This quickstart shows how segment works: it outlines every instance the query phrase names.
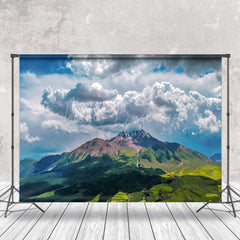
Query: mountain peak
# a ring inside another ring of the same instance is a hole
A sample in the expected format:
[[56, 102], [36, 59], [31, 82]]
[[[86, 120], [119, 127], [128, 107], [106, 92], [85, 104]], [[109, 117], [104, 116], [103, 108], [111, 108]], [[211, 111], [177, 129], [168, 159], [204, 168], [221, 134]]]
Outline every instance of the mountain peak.
[[160, 141], [153, 137], [147, 132], [145, 130], [141, 129], [141, 130], [128, 131], [124, 131], [120, 132], [117, 136], [109, 140], [110, 142], [118, 140], [122, 138], [122, 139], [131, 140], [133, 144], [137, 145], [138, 146], [145, 147], [149, 147], [160, 142]]
[[100, 154], [116, 155], [118, 152], [118, 148], [105, 140], [100, 138], [93, 138], [93, 139], [83, 144], [79, 147], [74, 150], [70, 153], [70, 156], [74, 154], [75, 154], [75, 156], [74, 160], [79, 159], [77, 158], [83, 159], [89, 155], [92, 157], [93, 156], [97, 156]]
[[123, 131], [118, 134], [118, 136], [120, 136], [124, 138], [130, 139], [145, 138], [149, 138], [152, 136], [149, 133], [142, 129], [141, 130], [127, 131]]

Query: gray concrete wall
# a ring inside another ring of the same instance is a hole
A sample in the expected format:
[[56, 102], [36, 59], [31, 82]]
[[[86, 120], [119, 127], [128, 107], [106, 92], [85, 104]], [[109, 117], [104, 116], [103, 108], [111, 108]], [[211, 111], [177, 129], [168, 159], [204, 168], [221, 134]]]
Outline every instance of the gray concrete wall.
[[[240, 0], [227, 1], [223, 0], [204, 0], [200, 1], [186, 0], [174, 0], [170, 1], [162, 0], [123, 0], [119, 1], [107, 0], [90, 0], [86, 1], [78, 0], [67, 1], [55, 0], [28, 1], [24, 0], [0, 0], [0, 138], [0, 181], [10, 180], [10, 139], [10, 113], [11, 107], [10, 94], [11, 80], [10, 53], [105, 53], [109, 54], [116, 53], [124, 54], [131, 53], [151, 54], [186, 53], [231, 53], [231, 66], [230, 70], [231, 78], [231, 159], [231, 180], [240, 181], [240, 75]], [[226, 137], [226, 101], [223, 101], [223, 172], [225, 177]], [[18, 179], [18, 153], [19, 149], [18, 118], [17, 114], [15, 143], [16, 147], [15, 164], [16, 174], [14, 178]], [[18, 113], [18, 73], [16, 69], [16, 112]], [[226, 82], [224, 77], [223, 86], [223, 98], [226, 99]], [[225, 61], [222, 67], [225, 75], [226, 64]]]

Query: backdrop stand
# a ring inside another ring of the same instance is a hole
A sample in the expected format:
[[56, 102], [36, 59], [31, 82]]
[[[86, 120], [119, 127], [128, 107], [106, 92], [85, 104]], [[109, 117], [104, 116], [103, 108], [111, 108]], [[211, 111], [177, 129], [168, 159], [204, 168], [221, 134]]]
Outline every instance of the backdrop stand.
[[[6, 190], [3, 194], [0, 195], [0, 198], [10, 192], [4, 216], [6, 217], [9, 210], [10, 205], [21, 203], [19, 202], [14, 202], [14, 191], [17, 191], [19, 194], [19, 190], [15, 187], [14, 182], [14, 59], [15, 57], [19, 57], [20, 56], [16, 54], [12, 54], [10, 55], [12, 62], [11, 60], [12, 72], [12, 91], [11, 95], [12, 99], [12, 106], [11, 111], [12, 109], [11, 116], [11, 122], [12, 126], [11, 131], [11, 170], [11, 184], [10, 188]], [[37, 207], [40, 211], [45, 212], [42, 208], [39, 207], [36, 203], [32, 203], [33, 205]]]
[[[234, 205], [234, 202], [232, 197], [232, 193], [233, 193], [239, 197], [240, 197], [240, 196], [230, 185], [229, 174], [230, 168], [229, 170], [230, 158], [230, 107], [229, 84], [229, 62], [230, 54], [227, 54], [222, 56], [227, 58], [227, 184], [225, 188], [221, 191], [221, 194], [223, 194], [223, 192], [227, 191], [227, 201], [225, 202], [220, 202], [222, 203], [231, 204], [234, 217], [236, 217], [236, 213]], [[208, 205], [211, 202], [207, 202], [200, 208], [195, 212], [198, 212]]]

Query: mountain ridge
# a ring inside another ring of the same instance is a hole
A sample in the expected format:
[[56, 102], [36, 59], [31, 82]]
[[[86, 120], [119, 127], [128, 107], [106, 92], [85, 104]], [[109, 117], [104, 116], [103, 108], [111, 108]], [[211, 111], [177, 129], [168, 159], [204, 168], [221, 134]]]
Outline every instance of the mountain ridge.
[[[171, 173], [171, 168], [178, 172], [179, 166], [176, 170], [176, 166], [188, 164], [189, 159], [193, 159], [192, 162], [201, 161], [199, 162], [206, 163], [212, 161], [204, 155], [191, 149], [185, 147], [178, 143], [163, 142], [151, 136], [151, 134], [142, 129], [141, 130], [127, 131], [123, 131], [114, 137], [108, 140], [105, 140], [101, 138], [95, 138], [82, 144], [71, 152], [46, 156], [42, 158], [38, 161], [32, 160], [29, 166], [31, 170], [26, 171], [26, 166], [21, 175], [22, 177], [36, 173], [38, 173], [56, 168], [57, 169], [70, 164], [80, 162], [86, 159], [90, 159], [94, 157], [102, 156], [106, 155], [111, 156], [117, 159], [121, 159], [122, 154], [130, 154], [135, 157], [125, 158], [135, 162], [136, 167], [156, 167], [166, 169], [164, 170]], [[140, 157], [142, 160], [138, 161]]]
[[[21, 201], [140, 201], [148, 199], [148, 201], [165, 201], [166, 199], [174, 201], [206, 201], [210, 199], [219, 200], [218, 190], [220, 185], [221, 171], [220, 165], [202, 154], [177, 143], [163, 142], [153, 137], [147, 132], [143, 130], [132, 132], [123, 131], [109, 140], [105, 140], [100, 138], [95, 138], [82, 144], [77, 148], [72, 151], [58, 155], [45, 156], [38, 161], [33, 159], [20, 160], [20, 191], [24, 193], [21, 197]], [[207, 197], [201, 188], [201, 184], [213, 194]], [[146, 196], [146, 192], [150, 192], [150, 197]]]

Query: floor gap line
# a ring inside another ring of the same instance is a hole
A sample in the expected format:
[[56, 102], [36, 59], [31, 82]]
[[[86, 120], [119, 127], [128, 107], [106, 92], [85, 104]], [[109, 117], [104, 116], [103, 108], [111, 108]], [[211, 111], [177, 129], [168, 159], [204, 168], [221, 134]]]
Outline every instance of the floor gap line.
[[102, 240], [104, 240], [105, 233], [106, 225], [107, 217], [108, 213], [109, 201], [107, 204], [107, 207], [106, 211], [104, 224], [103, 235]]
[[[223, 223], [234, 235], [238, 238], [236, 239], [240, 239], [233, 231], [229, 228], [221, 218], [217, 216], [215, 212], [210, 208], [207, 206], [208, 209], [210, 209], [210, 211]], [[224, 205], [224, 207], [225, 207], [225, 206]]]
[[187, 203], [185, 201], [185, 204], [189, 209], [194, 216], [201, 225], [203, 227], [210, 237], [210, 238], [214, 240], [214, 239], [208, 231], [204, 226], [202, 223], [193, 211]]
[[144, 202], [145, 209], [147, 214], [150, 225], [153, 235], [154, 239], [156, 240], [155, 233], [154, 232], [150, 218], [146, 205], [146, 202]]
[[86, 214], [90, 203], [88, 202], [87, 206], [84, 213], [83, 217], [78, 230], [75, 240], [77, 240], [77, 238], [78, 236], [82, 225]]
[[48, 240], [49, 240], [56, 227], [60, 221], [65, 212], [68, 207], [70, 203], [69, 201], [67, 205], [68, 206], [66, 206], [61, 215], [54, 227], [52, 231], [47, 239]]
[[35, 226], [41, 218], [50, 207], [52, 204], [53, 203], [50, 203], [46, 210], [44, 210], [46, 211], [42, 213], [34, 224], [27, 233], [24, 237], [23, 240], [24, 240], [31, 231]]
[[130, 226], [129, 217], [128, 204], [130, 203], [126, 202], [127, 212], [127, 216], [128, 228], [129, 240], [131, 240], [130, 235]]
[[185, 240], [186, 240], [186, 239], [182, 231], [175, 218], [169, 207], [167, 203], [165, 202], [166, 205], [174, 221], [182, 235]]
[[0, 238], [1, 237], [15, 224], [19, 219], [31, 206], [31, 205], [26, 209], [24, 210], [22, 214], [19, 214], [21, 215], [16, 218], [18, 219], [15, 219], [15, 220], [4, 232], [0, 234]]

